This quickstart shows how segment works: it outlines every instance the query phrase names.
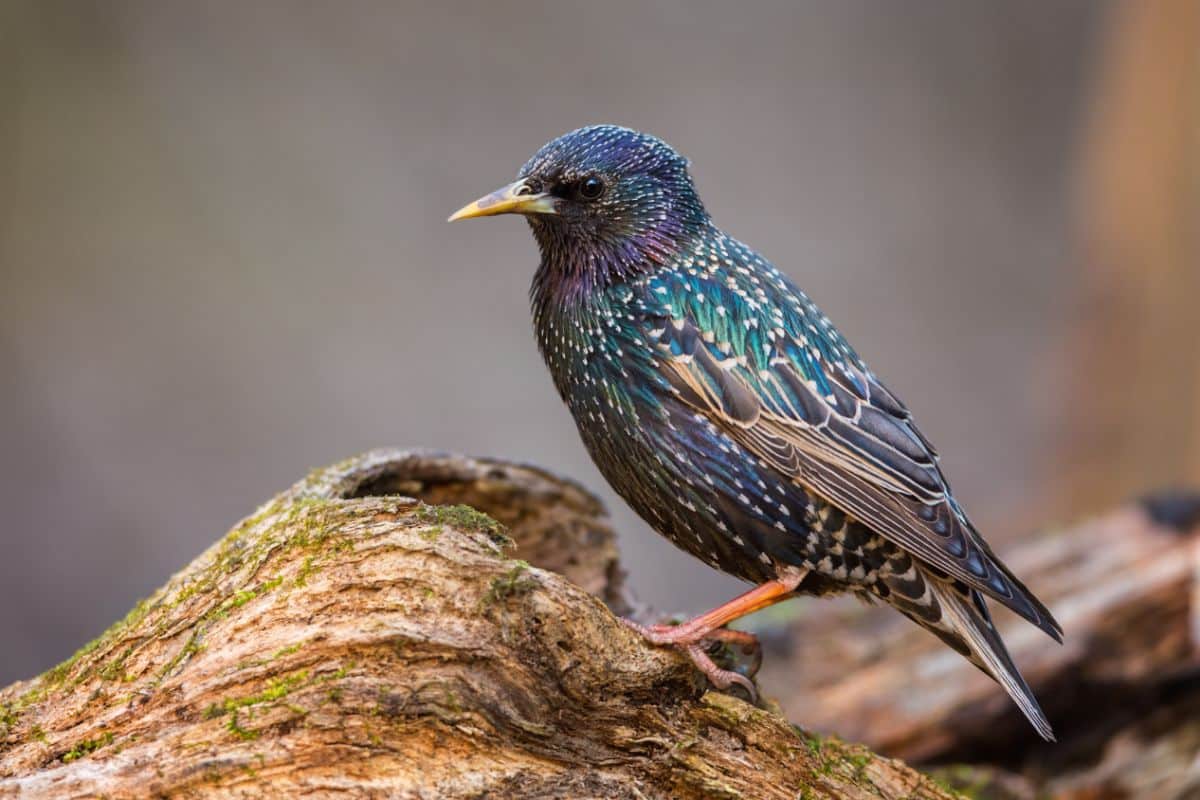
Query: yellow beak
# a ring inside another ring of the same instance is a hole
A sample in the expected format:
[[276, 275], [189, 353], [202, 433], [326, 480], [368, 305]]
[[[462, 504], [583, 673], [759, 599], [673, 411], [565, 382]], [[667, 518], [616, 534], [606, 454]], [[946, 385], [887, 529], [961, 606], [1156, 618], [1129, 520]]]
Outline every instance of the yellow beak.
[[556, 214], [555, 198], [547, 193], [533, 193], [523, 180], [519, 180], [462, 207], [448, 218], [448, 222], [460, 220], [508, 213], [531, 214]]

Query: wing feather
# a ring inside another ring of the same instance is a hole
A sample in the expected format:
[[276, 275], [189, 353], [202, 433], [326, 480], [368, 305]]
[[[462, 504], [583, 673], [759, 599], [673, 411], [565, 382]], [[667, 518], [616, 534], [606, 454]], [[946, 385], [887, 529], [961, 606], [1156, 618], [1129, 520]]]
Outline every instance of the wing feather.
[[[1058, 640], [1062, 630], [1049, 612], [990, 551], [953, 498], [934, 451], [916, 427], [907, 409], [882, 385], [824, 320], [825, 332], [807, 316], [789, 326], [780, 317], [741, 327], [732, 319], [724, 327], [681, 304], [668, 316], [648, 321], [666, 379], [682, 400], [726, 430], [737, 442], [780, 473], [818, 493], [943, 575], [955, 578], [1001, 602]], [[762, 340], [743, 337], [736, 349], [720, 344], [756, 328], [769, 331]], [[810, 339], [824, 334], [829, 340], [814, 344]]]

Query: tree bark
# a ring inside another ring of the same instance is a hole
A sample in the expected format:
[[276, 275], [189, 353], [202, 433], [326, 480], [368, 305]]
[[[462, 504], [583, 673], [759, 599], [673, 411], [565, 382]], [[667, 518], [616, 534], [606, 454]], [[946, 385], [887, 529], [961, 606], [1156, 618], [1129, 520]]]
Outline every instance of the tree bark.
[[935, 798], [953, 796], [929, 778], [860, 747], [806, 734], [773, 713], [727, 695], [704, 691], [700, 676], [675, 653], [647, 646], [609, 611], [625, 607], [614, 539], [599, 503], [579, 487], [531, 467], [426, 453], [380, 451], [318, 471], [258, 510], [77, 655], [44, 675], [0, 690], [0, 797], [290, 797]]

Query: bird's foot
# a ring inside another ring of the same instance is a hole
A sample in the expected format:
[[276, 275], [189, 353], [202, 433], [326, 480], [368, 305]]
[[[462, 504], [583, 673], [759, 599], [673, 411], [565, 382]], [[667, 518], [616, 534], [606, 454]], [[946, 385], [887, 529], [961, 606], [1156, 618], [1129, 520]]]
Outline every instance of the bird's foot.
[[724, 604], [690, 620], [676, 625], [644, 625], [627, 619], [623, 621], [653, 644], [675, 647], [686, 653], [693, 663], [718, 689], [727, 689], [735, 683], [746, 690], [752, 702], [757, 703], [757, 693], [751, 680], [744, 674], [723, 668], [714, 663], [709, 650], [714, 645], [740, 645], [744, 654], [753, 656], [748, 672], [751, 677], [756, 673], [761, 660], [761, 649], [757, 638], [748, 633], [724, 628], [726, 624], [746, 615], [770, 606], [791, 596], [808, 572], [804, 570], [792, 570], [779, 577], [767, 581]]
[[[673, 647], [686, 654], [699, 671], [718, 689], [725, 690], [736, 684], [747, 692], [752, 703], [757, 703], [757, 691], [750, 678], [756, 674], [761, 664], [761, 647], [757, 638], [751, 633], [726, 628], [702, 629], [685, 623], [680, 625], [646, 625], [627, 619], [622, 619], [627, 626], [638, 632], [652, 644]], [[745, 674], [718, 666], [709, 653], [714, 644], [740, 647], [742, 654], [752, 657]]]
[[757, 675], [762, 663], [762, 648], [757, 636], [749, 632], [726, 628], [719, 628], [710, 632], [707, 639], [713, 641], [719, 642], [732, 648], [740, 647], [740, 653], [750, 659], [745, 668], [745, 674], [752, 678]]

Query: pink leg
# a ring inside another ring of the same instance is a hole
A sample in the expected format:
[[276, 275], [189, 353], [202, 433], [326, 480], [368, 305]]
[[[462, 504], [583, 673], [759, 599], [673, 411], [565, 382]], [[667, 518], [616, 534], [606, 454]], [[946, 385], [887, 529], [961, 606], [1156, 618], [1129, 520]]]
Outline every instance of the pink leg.
[[756, 637], [749, 633], [723, 628], [727, 623], [788, 598], [805, 575], [801, 574], [781, 579], [771, 580], [708, 612], [678, 625], [659, 625], [647, 626], [625, 619], [627, 625], [640, 633], [653, 644], [676, 647], [686, 653], [698, 669], [719, 689], [725, 689], [735, 683], [747, 689], [752, 699], [756, 699], [756, 692], [751, 681], [741, 674], [719, 668], [709, 656], [704, 645], [708, 642], [717, 641], [741, 645], [746, 654], [756, 654], [751, 674], [755, 673], [762, 656]]

